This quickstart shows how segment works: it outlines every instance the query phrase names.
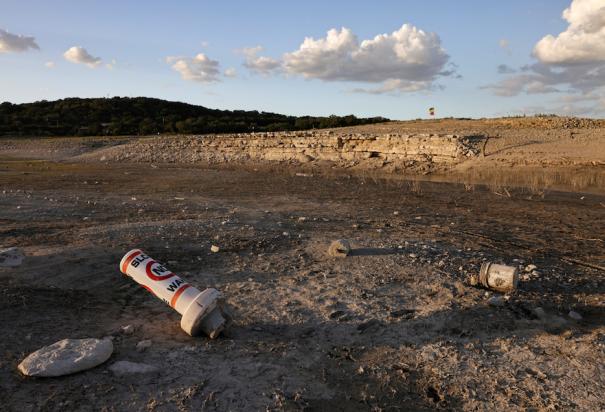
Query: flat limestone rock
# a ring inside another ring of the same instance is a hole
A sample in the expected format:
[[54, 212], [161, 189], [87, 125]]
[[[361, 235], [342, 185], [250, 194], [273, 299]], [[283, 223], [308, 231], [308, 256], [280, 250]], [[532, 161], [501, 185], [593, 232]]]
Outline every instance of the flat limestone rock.
[[11, 247], [11, 248], [0, 250], [0, 267], [15, 267], [21, 265], [24, 258], [23, 252], [19, 248]]
[[30, 354], [19, 364], [18, 368], [20, 372], [27, 376], [46, 377], [56, 377], [71, 374], [92, 368], [101, 364], [107, 360], [111, 355], [113, 351], [113, 344], [111, 340], [107, 339], [102, 340], [90, 338], [88, 339], [65, 339], [44, 347]]
[[110, 366], [109, 370], [117, 376], [121, 376], [137, 374], [146, 374], [156, 372], [159, 370], [157, 367], [143, 363], [139, 363], [127, 361], [117, 361]]

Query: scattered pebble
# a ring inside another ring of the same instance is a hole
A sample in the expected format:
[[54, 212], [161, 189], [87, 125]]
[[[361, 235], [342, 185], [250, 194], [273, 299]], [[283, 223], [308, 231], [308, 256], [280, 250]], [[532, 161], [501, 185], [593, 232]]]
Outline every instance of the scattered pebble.
[[531, 368], [527, 368], [526, 371], [527, 373], [537, 377], [539, 379], [543, 380], [547, 378], [547, 377], [548, 376], [538, 369], [534, 367], [529, 367]]
[[576, 321], [579, 321], [583, 319], [582, 315], [579, 313], [575, 311], [571, 310], [570, 312], [569, 310], [568, 316], [572, 319]]
[[24, 254], [19, 248], [15, 247], [11, 247], [0, 251], [0, 267], [16, 267], [22, 264], [24, 258]]
[[152, 345], [152, 341], [150, 340], [141, 340], [143, 341], [138, 342], [136, 346], [137, 351], [142, 352], [144, 351]]
[[337, 310], [331, 313], [330, 312], [329, 318], [332, 319], [338, 319], [344, 317], [346, 314], [346, 312], [342, 310]]
[[376, 329], [381, 325], [381, 322], [377, 319], [372, 319], [370, 320], [362, 323], [358, 325], [357, 330], [361, 333], [363, 333], [371, 330]]
[[210, 249], [212, 253], [216, 253], [220, 251], [220, 250], [219, 246], [213, 245], [212, 245]]
[[547, 316], [546, 313], [543, 308], [539, 307], [533, 309], [534, 314], [540, 319], [542, 320], [546, 319]]
[[332, 242], [328, 250], [328, 255], [335, 257], [345, 257], [349, 255], [351, 251], [351, 247], [348, 241], [343, 239], [339, 239]]
[[489, 298], [487, 302], [489, 306], [496, 307], [501, 307], [505, 305], [506, 301], [503, 296], [493, 296]]

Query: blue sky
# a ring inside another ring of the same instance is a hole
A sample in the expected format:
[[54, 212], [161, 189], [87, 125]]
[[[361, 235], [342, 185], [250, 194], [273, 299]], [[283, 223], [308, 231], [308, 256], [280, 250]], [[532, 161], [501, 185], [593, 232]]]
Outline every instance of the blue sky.
[[[0, 17], [0, 62], [0, 101], [23, 102], [67, 97], [148, 96], [224, 109], [252, 109], [299, 115], [354, 114], [360, 116], [380, 115], [395, 119], [426, 117], [428, 107], [435, 106], [438, 116], [481, 117], [540, 112], [602, 116], [605, 109], [603, 87], [605, 58], [596, 45], [605, 29], [581, 23], [588, 21], [605, 26], [605, 0], [572, 0], [452, 1], [311, 1], [297, 2], [275, 1], [171, 1], [23, 1], [3, 0]], [[544, 44], [537, 56], [533, 49], [546, 35], [560, 36], [570, 30], [581, 31], [588, 51], [581, 56], [568, 55], [563, 39], [555, 44]], [[366, 50], [359, 44], [382, 33], [388, 36]], [[575, 77], [600, 72], [589, 84], [575, 84]], [[340, 48], [321, 42], [333, 28]], [[564, 20], [561, 13], [571, 6], [575, 7], [572, 18]], [[307, 49], [299, 49], [307, 36], [314, 39]], [[507, 74], [498, 74], [498, 65], [506, 65]], [[249, 49], [256, 46], [264, 49], [254, 52]]]

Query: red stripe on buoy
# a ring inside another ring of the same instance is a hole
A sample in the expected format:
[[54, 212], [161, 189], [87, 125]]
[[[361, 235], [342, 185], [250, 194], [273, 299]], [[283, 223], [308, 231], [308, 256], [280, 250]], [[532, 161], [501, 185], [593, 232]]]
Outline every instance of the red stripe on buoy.
[[185, 290], [191, 286], [192, 285], [186, 284], [185, 283], [182, 287], [177, 290], [172, 298], [170, 303], [171, 307], [175, 308], [176, 304], [176, 303], [181, 295]]
[[168, 279], [172, 277], [176, 276], [173, 272], [170, 273], [166, 275], [161, 275], [159, 276], [154, 274], [151, 270], [151, 266], [156, 263], [158, 263], [152, 260], [146, 264], [146, 273], [149, 278], [155, 281], [160, 281]]
[[122, 273], [127, 274], [127, 268], [130, 263], [134, 258], [142, 253], [142, 251], [138, 250], [134, 252], [129, 256], [127, 257], [123, 264], [121, 269]]
[[145, 285], [140, 285], [143, 287], [147, 290], [152, 294], [156, 296], [157, 296], [155, 292], [149, 287]]

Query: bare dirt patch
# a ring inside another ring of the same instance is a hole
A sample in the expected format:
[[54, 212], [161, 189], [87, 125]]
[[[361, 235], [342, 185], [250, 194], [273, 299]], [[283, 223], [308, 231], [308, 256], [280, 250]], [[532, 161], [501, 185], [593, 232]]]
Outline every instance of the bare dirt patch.
[[[167, 164], [82, 163], [14, 160], [0, 162], [0, 245], [21, 247], [27, 258], [18, 268], [0, 268], [1, 291], [0, 401], [6, 410], [417, 410], [448, 409], [473, 410], [604, 410], [605, 300], [605, 258], [605, 196], [546, 190], [541, 196], [522, 189], [507, 188], [508, 194], [487, 186], [398, 180], [364, 176], [320, 175], [292, 168], [286, 173]], [[140, 247], [195, 285], [217, 287], [235, 308], [237, 323], [230, 336], [218, 339], [190, 338], [179, 328], [179, 316], [118, 271], [119, 259], [132, 247]], [[114, 336], [115, 353], [107, 363], [89, 371], [56, 379], [29, 379], [20, 375], [16, 365], [30, 352], [64, 338], [104, 337]], [[523, 274], [519, 289], [500, 308], [487, 304], [493, 294], [467, 284], [465, 279], [486, 260], [522, 266], [535, 264], [538, 269]], [[162, 369], [160, 375], [115, 377], [108, 368], [115, 361], [142, 362]], [[326, 255], [331, 240], [348, 238], [354, 251], [344, 259]], [[136, 350], [142, 340], [153, 342], [145, 351]], [[134, 334], [121, 333], [124, 325], [134, 325]], [[578, 321], [568, 315], [571, 309], [583, 316]], [[212, 244], [220, 246], [218, 254], [209, 251]]]

